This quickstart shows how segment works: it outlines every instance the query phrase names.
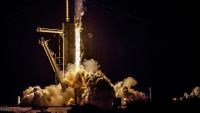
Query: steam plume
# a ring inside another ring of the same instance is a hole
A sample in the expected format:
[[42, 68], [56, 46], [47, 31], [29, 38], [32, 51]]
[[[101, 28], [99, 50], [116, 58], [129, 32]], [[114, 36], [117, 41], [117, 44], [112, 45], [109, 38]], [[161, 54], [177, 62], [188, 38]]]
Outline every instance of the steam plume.
[[76, 65], [74, 64], [68, 64], [68, 66], [66, 69], [65, 75], [62, 79], [62, 81], [67, 87], [63, 89], [60, 84], [56, 85], [52, 85], [48, 86], [43, 89], [38, 86], [32, 87], [30, 87], [23, 92], [22, 104], [28, 105], [43, 106], [66, 106], [74, 104], [75, 101], [74, 96], [75, 98], [74, 89], [75, 89], [77, 94], [77, 98], [78, 104], [80, 104], [87, 103], [89, 99], [90, 93], [92, 91], [103, 88], [114, 89], [114, 93], [116, 97], [121, 97], [122, 99], [122, 104], [126, 105], [125, 104], [132, 101], [146, 98], [146, 96], [144, 93], [136, 91], [131, 87], [136, 86], [137, 82], [134, 78], [130, 77], [129, 77], [120, 82], [119, 82], [114, 85], [111, 82], [99, 68], [98, 62], [92, 59], [90, 60], [84, 60], [80, 66], [80, 70], [76, 73]]

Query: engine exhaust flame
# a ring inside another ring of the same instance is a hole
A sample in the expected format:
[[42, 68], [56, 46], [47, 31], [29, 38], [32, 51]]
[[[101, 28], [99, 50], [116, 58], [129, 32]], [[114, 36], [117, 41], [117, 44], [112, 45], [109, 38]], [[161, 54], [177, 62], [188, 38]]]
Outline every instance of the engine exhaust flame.
[[81, 57], [81, 48], [80, 50], [81, 47], [80, 45], [81, 41], [80, 37], [81, 39], [80, 34], [80, 27], [77, 27], [76, 25], [75, 30], [75, 60], [76, 70], [77, 72], [80, 68], [79, 65], [80, 67]]
[[75, 58], [76, 72], [80, 70], [80, 69], [79, 65], [80, 67], [81, 57], [81, 45], [80, 47], [81, 43], [81, 35], [80, 35], [82, 27], [82, 17], [84, 14], [85, 9], [83, 5], [84, 4], [84, 0], [75, 0], [75, 18], [74, 16], [75, 20], [74, 18], [75, 30]]

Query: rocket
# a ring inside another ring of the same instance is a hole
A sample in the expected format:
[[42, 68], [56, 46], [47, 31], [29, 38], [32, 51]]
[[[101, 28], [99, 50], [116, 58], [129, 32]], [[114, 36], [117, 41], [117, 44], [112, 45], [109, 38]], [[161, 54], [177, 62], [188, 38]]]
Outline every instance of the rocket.
[[[43, 47], [47, 55], [51, 65], [54, 71], [56, 76], [55, 81], [59, 81], [57, 82], [61, 83], [61, 78], [64, 77], [65, 70], [67, 66], [68, 63], [75, 63], [75, 26], [77, 25], [81, 25], [81, 24], [80, 20], [83, 14], [83, 13], [79, 12], [84, 8], [77, 6], [78, 5], [82, 5], [82, 3], [80, 3], [84, 0], [66, 0], [66, 21], [62, 23], [62, 28], [60, 29], [45, 28], [39, 27], [37, 28], [37, 32], [44, 33], [58, 34], [59, 35], [58, 40], [59, 44], [57, 45], [59, 49], [58, 50], [57, 55], [56, 52], [52, 52], [50, 48], [48, 46], [48, 41], [45, 40], [45, 38], [41, 38], [40, 43]], [[73, 17], [75, 18], [70, 18], [70, 16]], [[84, 44], [79, 44], [82, 45]], [[80, 16], [79, 14], [80, 13]], [[55, 54], [52, 54], [53, 53]]]

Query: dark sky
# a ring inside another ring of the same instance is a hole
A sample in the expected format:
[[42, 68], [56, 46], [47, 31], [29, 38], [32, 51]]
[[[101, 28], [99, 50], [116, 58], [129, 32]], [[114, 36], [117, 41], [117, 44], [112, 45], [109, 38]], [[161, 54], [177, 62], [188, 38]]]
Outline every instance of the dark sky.
[[[198, 51], [192, 36], [193, 20], [189, 3], [178, 2], [173, 0], [161, 1], [163, 0], [87, 0], [87, 10], [83, 18], [84, 33], [91, 33], [95, 36], [91, 39], [86, 39], [86, 58], [88, 59], [92, 58], [97, 60], [100, 64], [103, 71], [114, 83], [128, 76], [132, 76], [138, 81], [137, 90], [146, 92], [149, 86], [152, 86], [153, 96], [154, 100], [165, 100], [173, 97], [180, 96], [186, 91], [190, 92], [194, 86], [200, 85], [199, 74], [196, 64], [198, 64], [196, 60]], [[0, 85], [1, 89], [0, 100], [0, 105], [7, 105], [15, 104], [18, 95], [22, 95], [22, 91], [29, 86], [40, 85], [41, 87], [54, 83], [54, 75], [49, 62], [42, 47], [38, 43], [38, 41], [42, 35], [36, 32], [36, 28], [40, 26], [47, 27], [60, 28], [62, 23], [65, 19], [65, 0], [19, 0], [13, 1], [1, 0], [0, 25], [1, 34], [0, 36], [1, 42], [0, 46], [1, 54], [0, 58], [1, 62], [1, 74]]]

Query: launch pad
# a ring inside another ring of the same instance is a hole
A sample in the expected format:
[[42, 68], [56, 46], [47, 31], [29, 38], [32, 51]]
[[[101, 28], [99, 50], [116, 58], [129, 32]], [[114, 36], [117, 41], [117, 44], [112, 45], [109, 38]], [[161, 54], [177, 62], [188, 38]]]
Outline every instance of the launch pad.
[[[50, 48], [49, 50], [48, 44], [48, 40], [46, 40], [42, 37], [40, 41], [39, 42], [43, 47], [52, 67], [54, 72], [55, 72], [56, 78], [55, 82], [57, 83], [57, 81], [63, 86], [61, 87], [66, 87], [62, 84], [61, 77], [64, 77], [65, 71], [69, 63], [76, 64], [78, 69], [79, 64], [80, 65], [82, 53], [83, 43], [82, 45], [81, 32], [82, 28], [81, 26], [82, 24], [81, 19], [83, 15], [84, 12], [83, 1], [75, 0], [66, 0], [66, 21], [62, 23], [62, 27], [61, 29], [57, 29], [45, 28], [38, 27], [37, 32], [44, 33], [58, 34], [59, 35], [58, 40], [59, 44], [58, 45], [58, 52], [52, 52]], [[74, 5], [75, 9], [70, 12], [72, 13], [69, 13], [69, 4]], [[74, 15], [71, 17], [75, 17], [70, 19], [69, 15]]]
[[[96, 61], [89, 60], [85, 62], [81, 60], [83, 51], [82, 52], [83, 46], [81, 32], [82, 30], [80, 18], [83, 14], [81, 10], [80, 12], [81, 7], [77, 7], [78, 9], [73, 9], [66, 7], [66, 20], [62, 23], [59, 29], [48, 28], [44, 28], [38, 27], [37, 32], [44, 33], [53, 34], [51, 35], [57, 34], [58, 37], [50, 37], [54, 40], [47, 40], [48, 37], [42, 37], [39, 41], [40, 45], [43, 47], [49, 61], [56, 76], [55, 85], [48, 86], [43, 89], [39, 87], [31, 87], [23, 92], [23, 98], [18, 98], [18, 105], [22, 107], [0, 107], [0, 111], [9, 111], [13, 112], [19, 110], [23, 112], [59, 112], [65, 112], [71, 107], [51, 107], [52, 103], [56, 106], [78, 105], [83, 103], [79, 100], [87, 100], [85, 103], [89, 100], [94, 98], [98, 100], [109, 100], [109, 98], [105, 98], [106, 96], [95, 94], [95, 96], [88, 95], [92, 92], [90, 89], [102, 89], [107, 85], [109, 90], [109, 85], [114, 86], [115, 96], [121, 97], [122, 101], [118, 99], [118, 103], [126, 104], [126, 102], [139, 100], [142, 98], [146, 102], [144, 106], [139, 101], [139, 104], [135, 104], [126, 109], [133, 109], [133, 112], [136, 112], [139, 107], [138, 105], [142, 106], [142, 110], [150, 111], [146, 105], [146, 103], [153, 108], [149, 103], [152, 97], [151, 92], [154, 91], [154, 87], [151, 91], [151, 87], [149, 89], [149, 93], [150, 94], [146, 95], [131, 88], [135, 82], [133, 79], [126, 79], [115, 84], [112, 84], [106, 76], [99, 69]], [[79, 4], [79, 0], [74, 0], [76, 3], [73, 3], [67, 0], [65, 5], [75, 6], [74, 8]], [[58, 51], [51, 48], [51, 45], [55, 39], [59, 44], [55, 44]], [[180, 99], [174, 98], [175, 102], [176, 103], [185, 99], [182, 96]], [[195, 91], [194, 95], [199, 95], [198, 91]], [[185, 97], [190, 99], [187, 93]], [[29, 107], [22, 106], [22, 103], [27, 106]], [[155, 108], [160, 108], [157, 104]], [[131, 81], [128, 80], [131, 80], [132, 84], [127, 84]], [[75, 12], [79, 12], [77, 15], [75, 15]], [[87, 94], [85, 95], [82, 98], [82, 94]], [[121, 108], [121, 104], [120, 106], [115, 108]], [[73, 12], [70, 17], [70, 12]], [[187, 99], [185, 103], [189, 102]], [[167, 106], [166, 104], [161, 107]], [[87, 97], [93, 97], [88, 99]], [[108, 95], [108, 97], [113, 97]], [[61, 100], [65, 100], [64, 102]]]
[[[37, 32], [41, 33], [58, 34], [59, 37], [55, 37], [57, 38], [58, 45], [56, 45], [59, 50], [55, 52], [50, 49], [49, 44], [51, 40], [47, 40], [43, 37], [39, 40], [39, 44], [41, 44], [48, 58], [52, 68], [55, 73], [55, 77], [56, 77], [54, 85], [46, 86], [44, 89], [39, 86], [30, 87], [26, 89], [23, 93], [23, 97], [18, 99], [18, 105], [25, 106], [61, 106], [80, 105], [97, 102], [96, 97], [103, 102], [111, 103], [103, 107], [107, 109], [112, 108], [114, 98], [123, 98], [119, 100], [124, 107], [129, 100], [136, 100], [140, 99], [147, 100], [149, 97], [142, 92], [136, 91], [131, 87], [136, 85], [138, 83], [134, 78], [130, 77], [125, 78], [124, 80], [113, 84], [99, 68], [98, 62], [92, 59], [82, 61], [83, 51], [83, 47], [84, 47], [81, 34], [82, 29], [82, 17], [84, 14], [84, 0], [66, 0], [66, 20], [62, 24], [62, 28], [60, 29], [45, 28], [39, 27], [37, 28]], [[74, 6], [74, 11], [73, 9], [69, 11], [69, 5]]]

